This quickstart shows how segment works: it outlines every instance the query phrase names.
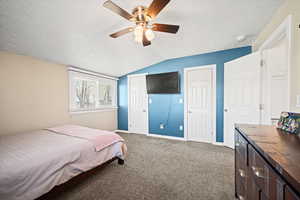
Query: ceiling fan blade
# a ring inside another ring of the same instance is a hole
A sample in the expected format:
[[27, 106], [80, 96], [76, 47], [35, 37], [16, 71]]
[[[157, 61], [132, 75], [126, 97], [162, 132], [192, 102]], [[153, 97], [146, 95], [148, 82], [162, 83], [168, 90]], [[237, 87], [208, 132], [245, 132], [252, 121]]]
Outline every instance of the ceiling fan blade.
[[145, 29], [143, 32], [143, 45], [144, 47], [147, 46], [151, 45], [151, 41], [148, 40], [145, 33]]
[[133, 28], [131, 27], [129, 28], [127, 28], [117, 32], [110, 35], [112, 38], [116, 38], [128, 33], [133, 31]]
[[152, 19], [156, 17], [160, 12], [170, 1], [171, 0], [153, 0], [153, 1], [149, 7], [147, 13]]
[[155, 31], [170, 33], [176, 34], [178, 32], [179, 28], [179, 26], [177, 25], [161, 24], [153, 24], [152, 30]]
[[134, 17], [133, 16], [123, 9], [114, 3], [110, 0], [108, 0], [104, 2], [103, 6], [108, 9], [119, 15], [128, 20], [130, 20]]

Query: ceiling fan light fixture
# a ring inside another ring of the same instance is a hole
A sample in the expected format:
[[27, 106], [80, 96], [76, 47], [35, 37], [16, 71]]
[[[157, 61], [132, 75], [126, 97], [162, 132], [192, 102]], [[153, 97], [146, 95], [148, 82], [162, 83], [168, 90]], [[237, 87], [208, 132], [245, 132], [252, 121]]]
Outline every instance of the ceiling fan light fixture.
[[144, 29], [143, 26], [139, 25], [135, 27], [134, 32], [134, 38], [136, 42], [141, 43], [142, 43], [143, 39], [143, 33]]
[[152, 17], [151, 17], [148, 15], [146, 15], [146, 20], [147, 22], [151, 22], [152, 21]]
[[155, 35], [153, 31], [151, 31], [153, 30], [148, 28], [145, 33], [146, 37], [148, 41], [152, 41], [155, 37]]

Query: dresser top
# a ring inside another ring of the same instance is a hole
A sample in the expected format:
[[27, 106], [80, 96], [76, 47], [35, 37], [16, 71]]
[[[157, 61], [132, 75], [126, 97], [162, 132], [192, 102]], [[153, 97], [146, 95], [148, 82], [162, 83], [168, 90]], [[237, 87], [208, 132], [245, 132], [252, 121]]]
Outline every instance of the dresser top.
[[292, 134], [287, 133], [283, 131], [279, 130], [274, 126], [260, 125], [255, 125], [237, 124], [235, 127], [254, 147], [272, 166], [279, 173], [293, 186], [295, 190], [300, 191], [300, 136]]

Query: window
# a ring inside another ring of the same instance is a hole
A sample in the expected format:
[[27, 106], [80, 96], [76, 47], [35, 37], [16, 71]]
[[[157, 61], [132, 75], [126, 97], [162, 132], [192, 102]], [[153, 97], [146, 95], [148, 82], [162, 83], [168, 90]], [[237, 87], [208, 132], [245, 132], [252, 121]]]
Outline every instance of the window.
[[104, 109], [111, 109], [116, 108], [116, 93], [117, 95], [116, 88], [116, 79], [104, 78], [105, 77], [96, 76], [92, 74], [87, 74], [75, 71], [69, 71], [70, 79], [70, 112], [83, 111], [94, 111]]

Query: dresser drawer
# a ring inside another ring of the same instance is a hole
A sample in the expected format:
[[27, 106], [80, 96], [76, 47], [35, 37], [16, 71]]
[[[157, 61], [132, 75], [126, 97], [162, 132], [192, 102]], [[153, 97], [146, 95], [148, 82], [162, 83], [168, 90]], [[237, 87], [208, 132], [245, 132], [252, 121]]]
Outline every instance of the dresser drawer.
[[245, 199], [250, 200], [259, 200], [260, 198], [260, 191], [259, 186], [258, 188], [254, 180], [250, 177], [249, 176], [247, 186], [247, 190], [246, 194], [247, 193], [246, 197], [248, 197]]
[[237, 199], [241, 200], [245, 200], [247, 199], [246, 196], [247, 198], [246, 193], [246, 186], [247, 185], [243, 184], [243, 181], [240, 176], [236, 176], [236, 195]]
[[237, 131], [235, 133], [235, 150], [240, 154], [241, 160], [242, 158], [247, 166], [247, 145], [248, 143], [241, 134]]
[[300, 200], [300, 197], [293, 192], [292, 189], [288, 186], [285, 187], [284, 196], [285, 198], [283, 199], [288, 200]]
[[244, 162], [244, 161], [239, 154], [240, 153], [236, 153], [236, 164], [235, 168], [236, 178], [237, 176], [240, 180], [241, 184], [246, 185], [246, 180], [248, 176], [248, 173], [247, 166]]
[[284, 198], [284, 188], [285, 184], [284, 182], [277, 174], [266, 162], [254, 148], [253, 148], [250, 144], [248, 148], [249, 150], [249, 175], [254, 181], [260, 189], [262, 194], [261, 195], [261, 199], [266, 199], [283, 200]]

